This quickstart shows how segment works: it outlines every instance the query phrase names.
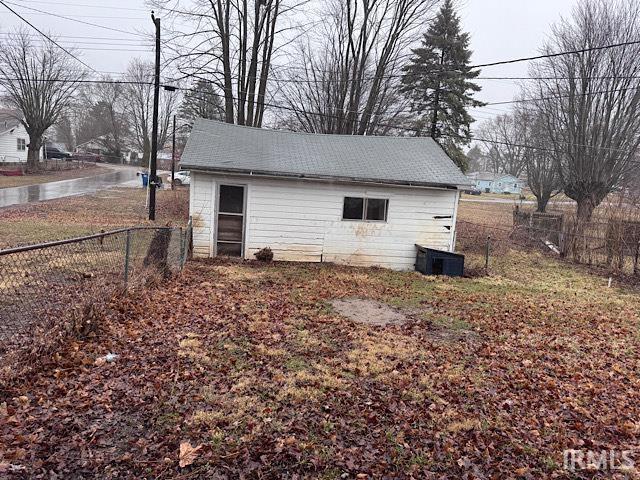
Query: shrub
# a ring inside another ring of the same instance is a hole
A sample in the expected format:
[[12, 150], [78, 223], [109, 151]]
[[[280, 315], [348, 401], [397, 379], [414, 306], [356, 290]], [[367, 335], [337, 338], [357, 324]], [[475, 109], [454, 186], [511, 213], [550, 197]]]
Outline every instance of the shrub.
[[272, 250], [268, 247], [263, 248], [254, 254], [257, 260], [263, 262], [272, 262], [273, 260], [273, 254]]

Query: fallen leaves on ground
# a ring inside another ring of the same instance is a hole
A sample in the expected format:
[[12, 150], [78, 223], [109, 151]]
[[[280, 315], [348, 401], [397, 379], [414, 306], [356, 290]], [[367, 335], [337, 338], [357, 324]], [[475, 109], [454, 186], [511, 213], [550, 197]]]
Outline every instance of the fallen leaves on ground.
[[200, 450], [202, 449], [203, 445], [199, 445], [196, 447], [191, 446], [190, 442], [180, 442], [179, 459], [179, 464], [180, 468], [183, 468], [192, 465], [197, 458]]
[[[18, 478], [169, 478], [293, 478], [434, 478], [581, 478], [582, 473], [570, 474], [561, 467], [564, 449], [629, 450], [640, 447], [639, 298], [622, 290], [598, 288], [600, 280], [542, 257], [518, 256], [504, 275], [475, 279], [443, 279], [381, 270], [318, 265], [192, 262], [183, 274], [158, 290], [115, 303], [105, 333], [97, 340], [71, 343], [41, 370], [0, 391], [0, 464], [26, 469]], [[338, 298], [363, 298], [386, 302], [403, 311], [410, 321], [382, 327], [353, 323], [331, 310], [329, 301]], [[111, 351], [119, 356], [113, 363], [94, 362]]]

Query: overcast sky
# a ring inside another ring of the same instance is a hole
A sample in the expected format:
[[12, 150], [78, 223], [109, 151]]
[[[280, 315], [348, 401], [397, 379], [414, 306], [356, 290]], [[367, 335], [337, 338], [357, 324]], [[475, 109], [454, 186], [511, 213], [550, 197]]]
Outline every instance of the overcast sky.
[[[82, 52], [82, 59], [98, 71], [123, 72], [129, 60], [136, 56], [152, 59], [153, 55], [150, 43], [140, 33], [153, 31], [153, 25], [143, 0], [6, 0], [13, 8], [39, 28], [52, 31], [58, 35], [66, 47], [72, 45]], [[461, 16], [466, 30], [471, 33], [474, 64], [535, 55], [549, 34], [551, 24], [570, 12], [575, 0], [459, 0]], [[483, 90], [477, 97], [486, 102], [510, 101], [518, 90], [516, 82], [500, 80], [481, 80]], [[527, 72], [527, 63], [486, 68], [480, 76], [525, 76]], [[0, 32], [6, 32], [19, 25], [22, 21], [4, 9], [0, 14]], [[474, 114], [479, 121], [506, 109], [505, 105], [477, 109]], [[77, 20], [96, 24], [120, 31], [111, 30], [54, 17], [28, 8], [65, 16], [70, 16]]]

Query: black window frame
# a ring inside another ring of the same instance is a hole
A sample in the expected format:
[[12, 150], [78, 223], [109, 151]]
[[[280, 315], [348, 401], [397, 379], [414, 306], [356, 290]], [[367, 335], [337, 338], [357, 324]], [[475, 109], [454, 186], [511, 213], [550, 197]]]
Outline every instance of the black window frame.
[[[369, 197], [359, 197], [345, 196], [343, 199], [342, 221], [356, 222], [388, 223], [389, 202], [389, 198]], [[363, 203], [362, 214], [361, 218], [345, 218], [345, 206], [347, 199], [353, 199], [362, 200]], [[379, 220], [375, 219], [367, 219], [368, 208], [368, 204], [370, 200], [380, 201], [384, 201], [384, 218]]]
[[27, 147], [26, 146], [26, 139], [22, 138], [17, 138], [16, 141], [17, 151], [21, 152], [26, 151]]

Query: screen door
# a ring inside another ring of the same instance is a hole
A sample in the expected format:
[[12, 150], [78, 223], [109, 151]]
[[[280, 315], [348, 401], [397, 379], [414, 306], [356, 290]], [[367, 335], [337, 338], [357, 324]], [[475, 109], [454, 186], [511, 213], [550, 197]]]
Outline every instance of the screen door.
[[218, 205], [216, 237], [216, 255], [221, 256], [226, 256], [241, 257], [243, 250], [244, 230], [245, 190], [245, 186], [220, 185], [218, 191]]

